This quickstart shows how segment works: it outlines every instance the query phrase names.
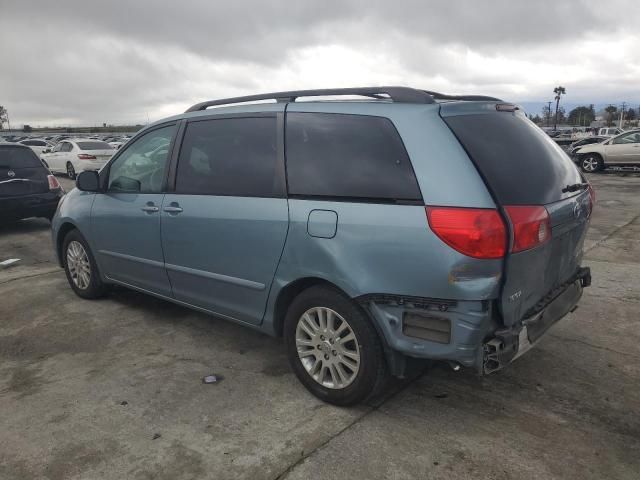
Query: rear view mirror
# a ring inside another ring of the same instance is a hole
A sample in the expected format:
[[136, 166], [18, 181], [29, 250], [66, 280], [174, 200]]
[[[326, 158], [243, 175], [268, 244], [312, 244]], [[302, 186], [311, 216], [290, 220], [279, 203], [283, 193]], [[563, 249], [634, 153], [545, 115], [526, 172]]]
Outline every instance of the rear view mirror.
[[96, 192], [100, 191], [100, 186], [99, 175], [97, 171], [82, 171], [78, 176], [76, 180], [76, 185], [79, 190], [83, 191], [92, 192]]

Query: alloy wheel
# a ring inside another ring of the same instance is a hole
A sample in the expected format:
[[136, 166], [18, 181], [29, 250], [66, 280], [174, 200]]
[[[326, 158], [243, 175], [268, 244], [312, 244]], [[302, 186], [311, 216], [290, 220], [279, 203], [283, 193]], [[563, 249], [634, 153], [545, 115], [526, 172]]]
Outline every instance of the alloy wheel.
[[360, 368], [360, 351], [355, 333], [347, 321], [339, 314], [333, 310], [325, 307], [315, 307], [308, 310], [298, 319], [295, 336], [296, 346], [299, 359], [308, 374], [319, 384], [329, 389], [343, 389], [352, 383], [356, 377]]
[[66, 257], [67, 261], [67, 265], [72, 280], [76, 287], [82, 290], [88, 289], [91, 278], [91, 267], [87, 253], [83, 246], [80, 242], [74, 240], [70, 242], [67, 248], [67, 253]]
[[598, 168], [598, 162], [596, 158], [592, 157], [588, 157], [583, 160], [582, 165], [584, 170], [589, 172], [593, 172], [597, 170]]

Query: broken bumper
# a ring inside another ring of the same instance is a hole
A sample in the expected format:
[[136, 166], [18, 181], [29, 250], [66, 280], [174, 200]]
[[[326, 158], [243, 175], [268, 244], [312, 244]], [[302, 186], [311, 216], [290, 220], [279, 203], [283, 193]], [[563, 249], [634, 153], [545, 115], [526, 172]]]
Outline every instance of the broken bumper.
[[583, 293], [583, 288], [590, 286], [591, 282], [590, 268], [586, 267], [579, 270], [573, 280], [569, 283], [547, 303], [540, 310], [525, 318], [518, 327], [495, 331], [495, 336], [484, 344], [483, 352], [482, 373], [487, 374], [498, 370], [530, 350], [551, 326], [575, 309]]

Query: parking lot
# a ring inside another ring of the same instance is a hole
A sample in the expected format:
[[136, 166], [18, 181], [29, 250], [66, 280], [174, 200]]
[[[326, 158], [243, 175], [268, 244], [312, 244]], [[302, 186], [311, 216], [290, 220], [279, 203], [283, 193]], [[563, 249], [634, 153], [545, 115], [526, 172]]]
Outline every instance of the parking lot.
[[[142, 294], [118, 288], [103, 301], [86, 301], [75, 296], [54, 259], [47, 220], [33, 219], [0, 227], [0, 260], [19, 258], [17, 265], [0, 271], [0, 479], [189, 479], [193, 478], [312, 479], [321, 471], [323, 478], [404, 478], [638, 479], [640, 467], [640, 174], [603, 174], [590, 176], [598, 197], [588, 237], [585, 264], [592, 268], [593, 281], [576, 311], [552, 328], [534, 349], [503, 371], [487, 377], [437, 364], [419, 378], [394, 385], [384, 397], [356, 408], [338, 408], [323, 403], [307, 392], [290, 371], [281, 342], [249, 330]], [[201, 379], [210, 373], [221, 377], [217, 384], [204, 384]], [[73, 183], [60, 178], [66, 189]]]

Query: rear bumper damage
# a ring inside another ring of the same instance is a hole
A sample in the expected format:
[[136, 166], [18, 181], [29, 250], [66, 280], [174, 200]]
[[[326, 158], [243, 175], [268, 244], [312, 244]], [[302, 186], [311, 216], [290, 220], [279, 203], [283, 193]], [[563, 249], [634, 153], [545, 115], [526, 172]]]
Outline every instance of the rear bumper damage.
[[361, 296], [356, 299], [369, 312], [380, 335], [384, 342], [387, 361], [392, 374], [400, 377], [404, 376], [408, 358], [449, 361], [456, 369], [460, 366], [474, 368], [481, 374], [489, 374], [502, 368], [529, 350], [553, 324], [575, 309], [584, 288], [591, 284], [590, 268], [580, 268], [574, 276], [547, 295], [524, 315], [524, 319], [511, 327], [503, 327], [493, 301], [460, 301], [378, 294]]
[[585, 288], [591, 285], [591, 276], [589, 267], [582, 267], [571, 279], [542, 299], [525, 317], [519, 325], [510, 328], [497, 330], [493, 338], [484, 343], [481, 373], [488, 374], [499, 370], [531, 349], [550, 327], [569, 313], [575, 310]]

